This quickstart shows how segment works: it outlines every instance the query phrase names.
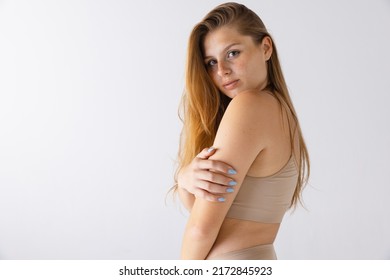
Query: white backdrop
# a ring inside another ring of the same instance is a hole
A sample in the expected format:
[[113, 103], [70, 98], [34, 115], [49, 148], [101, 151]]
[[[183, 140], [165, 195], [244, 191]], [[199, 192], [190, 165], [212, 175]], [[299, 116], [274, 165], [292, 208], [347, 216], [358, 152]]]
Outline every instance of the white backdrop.
[[[181, 238], [187, 215], [169, 196], [165, 202], [165, 195], [171, 185], [181, 124], [177, 116], [177, 110], [184, 83], [184, 63], [187, 39], [191, 29], [206, 13], [222, 1], [132, 1], [118, 0], [0, 1], [0, 259], [179, 259]], [[294, 103], [298, 112], [311, 156], [312, 176], [304, 196], [307, 210], [300, 208], [292, 215], [287, 214], [275, 244], [279, 259], [390, 259], [390, 184], [387, 176], [390, 156], [389, 106], [390, 98], [390, 0], [362, 1], [333, 0], [329, 1], [250, 0], [241, 2], [259, 14], [274, 37]]]

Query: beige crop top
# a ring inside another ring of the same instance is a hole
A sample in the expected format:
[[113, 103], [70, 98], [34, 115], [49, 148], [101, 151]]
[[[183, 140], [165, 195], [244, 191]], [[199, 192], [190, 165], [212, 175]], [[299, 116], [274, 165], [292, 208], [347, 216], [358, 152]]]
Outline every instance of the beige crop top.
[[226, 217], [231, 218], [267, 223], [279, 223], [281, 222], [286, 211], [289, 207], [297, 184], [298, 173], [294, 158], [292, 155], [289, 160], [283, 168], [273, 175], [265, 177], [258, 177], [246, 176], [235, 199], [228, 212]]

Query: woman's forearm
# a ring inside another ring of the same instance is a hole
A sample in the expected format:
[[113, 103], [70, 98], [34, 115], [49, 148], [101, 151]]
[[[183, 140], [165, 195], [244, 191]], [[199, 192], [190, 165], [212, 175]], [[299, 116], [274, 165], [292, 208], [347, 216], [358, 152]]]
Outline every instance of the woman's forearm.
[[181, 259], [200, 260], [204, 260], [209, 253], [215, 241], [218, 234], [219, 228], [215, 228], [208, 231], [203, 230], [191, 223], [191, 218], [186, 226], [183, 238], [181, 255]]
[[186, 177], [188, 177], [187, 173], [186, 175], [186, 166], [179, 171], [177, 178], [178, 178], [177, 183], [177, 187], [180, 199], [182, 203], [189, 212], [190, 212], [193, 206], [195, 200], [195, 196], [191, 193], [187, 191], [185, 187], [188, 182], [186, 184]]
[[219, 233], [219, 231], [229, 206], [224, 203], [220, 203], [210, 202], [200, 198], [196, 198], [184, 232], [181, 257], [183, 259], [205, 259], [211, 250]]
[[179, 186], [178, 187], [178, 191], [180, 199], [185, 208], [190, 212], [193, 206], [195, 200], [195, 196]]

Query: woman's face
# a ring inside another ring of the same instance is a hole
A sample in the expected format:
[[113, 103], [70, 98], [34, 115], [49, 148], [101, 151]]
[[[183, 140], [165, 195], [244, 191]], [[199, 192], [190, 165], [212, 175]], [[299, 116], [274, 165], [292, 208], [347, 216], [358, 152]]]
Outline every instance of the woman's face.
[[234, 28], [225, 26], [208, 33], [205, 38], [204, 43], [204, 61], [209, 74], [217, 88], [230, 98], [234, 98], [239, 93], [245, 90], [252, 89], [261, 90], [265, 88], [267, 84], [267, 71], [266, 62], [270, 57], [272, 53], [272, 43], [270, 37], [265, 37], [260, 44], [255, 44], [252, 37], [242, 35]]

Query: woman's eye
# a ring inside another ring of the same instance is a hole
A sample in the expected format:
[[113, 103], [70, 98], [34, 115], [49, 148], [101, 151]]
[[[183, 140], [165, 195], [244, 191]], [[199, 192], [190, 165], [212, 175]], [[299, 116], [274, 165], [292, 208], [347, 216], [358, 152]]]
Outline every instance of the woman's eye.
[[228, 54], [228, 58], [231, 58], [236, 56], [241, 52], [237, 51], [230, 51]]
[[211, 60], [207, 62], [207, 66], [210, 67], [212, 67], [216, 65], [217, 64], [216, 60]]

